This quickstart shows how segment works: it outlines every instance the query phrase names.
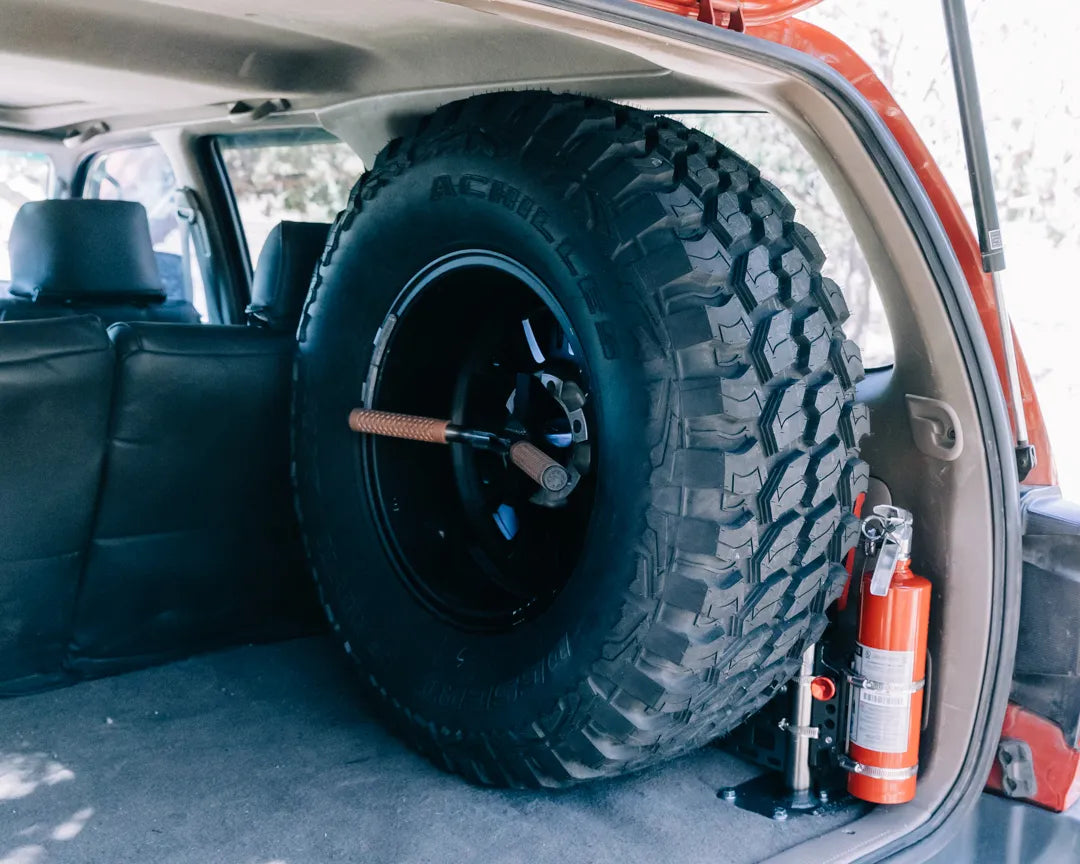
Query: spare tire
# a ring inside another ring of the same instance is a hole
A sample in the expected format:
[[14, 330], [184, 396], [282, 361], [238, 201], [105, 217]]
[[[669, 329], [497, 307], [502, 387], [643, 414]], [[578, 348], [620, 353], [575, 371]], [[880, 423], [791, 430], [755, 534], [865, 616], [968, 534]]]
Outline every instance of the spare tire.
[[[674, 121], [607, 102], [544, 92], [502, 92], [450, 103], [422, 121], [415, 135], [390, 142], [358, 183], [332, 230], [300, 324], [293, 420], [296, 500], [311, 563], [329, 621], [394, 729], [438, 764], [481, 783], [548, 787], [635, 770], [720, 737], [763, 705], [797, 670], [802, 649], [819, 637], [847, 573], [837, 564], [858, 535], [851, 507], [868, 474], [856, 453], [869, 421], [853, 390], [862, 373], [859, 349], [841, 332], [847, 309], [838, 287], [819, 273], [825, 257], [781, 193], [736, 153]], [[577, 485], [561, 500], [548, 500], [497, 453], [353, 434], [346, 417], [356, 406], [432, 416], [525, 437], [574, 470]]]

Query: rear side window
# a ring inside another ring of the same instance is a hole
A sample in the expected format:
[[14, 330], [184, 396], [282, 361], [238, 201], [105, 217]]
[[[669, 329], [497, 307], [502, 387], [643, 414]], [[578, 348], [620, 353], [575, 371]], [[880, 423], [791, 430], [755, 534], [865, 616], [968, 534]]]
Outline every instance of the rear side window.
[[43, 200], [48, 196], [52, 180], [52, 163], [48, 156], [41, 153], [0, 149], [0, 295], [6, 295], [11, 276], [8, 243], [15, 215], [22, 204], [30, 201]]
[[163, 149], [154, 143], [105, 152], [94, 156], [89, 164], [83, 189], [83, 198], [134, 201], [142, 204], [146, 210], [159, 271], [169, 299], [190, 301], [206, 322], [207, 316], [204, 284], [200, 268], [192, 263], [197, 260], [189, 233], [178, 216], [176, 195], [177, 183], [170, 163]]
[[219, 138], [218, 143], [231, 187], [252, 263], [256, 262], [269, 232], [281, 221], [331, 222], [345, 206], [352, 187], [363, 171], [363, 162], [348, 146], [323, 130], [290, 130], [286, 132], [263, 133]]
[[811, 156], [791, 130], [778, 118], [766, 113], [715, 113], [709, 114], [677, 113], [674, 118], [685, 125], [708, 134], [758, 167], [764, 177], [776, 185], [796, 208], [796, 218], [814, 234], [826, 256], [822, 273], [836, 282], [842, 290], [851, 314], [844, 326], [845, 334], [860, 346], [865, 367], [871, 369], [891, 366], [894, 361], [893, 342], [878, 290], [854, 233], [837, 200]]

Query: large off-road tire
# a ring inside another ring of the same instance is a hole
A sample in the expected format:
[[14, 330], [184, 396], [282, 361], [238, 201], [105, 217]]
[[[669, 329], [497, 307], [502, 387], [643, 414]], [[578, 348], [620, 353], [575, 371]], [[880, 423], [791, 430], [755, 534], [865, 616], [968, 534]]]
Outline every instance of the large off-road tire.
[[[674, 121], [602, 101], [538, 92], [481, 95], [444, 106], [422, 122], [413, 136], [391, 142], [360, 181], [331, 232], [300, 323], [293, 420], [296, 496], [310, 559], [329, 620], [394, 729], [444, 767], [483, 783], [552, 786], [635, 770], [722, 736], [764, 704], [797, 671], [799, 655], [820, 633], [847, 574], [837, 563], [854, 543], [858, 522], [849, 514], [868, 473], [856, 454], [869, 420], [853, 389], [862, 372], [859, 351], [840, 328], [848, 313], [839, 288], [819, 272], [825, 257], [782, 194], [736, 153]], [[529, 502], [521, 475], [465, 448], [357, 436], [345, 424], [353, 406], [444, 416], [481, 426], [546, 396], [534, 385], [555, 368], [569, 382], [589, 438], [569, 446], [570, 433], [531, 436], [581, 469], [582, 479], [561, 509]], [[494, 509], [501, 494], [513, 501], [509, 523]]]

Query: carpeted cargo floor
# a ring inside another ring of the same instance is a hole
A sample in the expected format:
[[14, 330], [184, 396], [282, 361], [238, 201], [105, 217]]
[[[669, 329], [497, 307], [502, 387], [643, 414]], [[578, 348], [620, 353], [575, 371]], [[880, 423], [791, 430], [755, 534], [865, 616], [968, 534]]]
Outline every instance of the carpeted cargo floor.
[[778, 822], [737, 809], [715, 798], [718, 787], [744, 781], [757, 773], [754, 767], [713, 747], [633, 777], [592, 783], [559, 793], [480, 789], [439, 771], [384, 731], [369, 713], [337, 648], [321, 637], [237, 649], [42, 694], [0, 701], [0, 864], [88, 862], [95, 864], [322, 864], [329, 862], [517, 862], [521, 864], [751, 862], [851, 820], [858, 814], [854, 809]]

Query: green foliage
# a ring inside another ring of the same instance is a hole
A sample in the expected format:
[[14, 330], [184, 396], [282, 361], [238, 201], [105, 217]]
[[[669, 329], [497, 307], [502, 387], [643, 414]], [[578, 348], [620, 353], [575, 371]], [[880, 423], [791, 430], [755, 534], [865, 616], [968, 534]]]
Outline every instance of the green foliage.
[[226, 148], [224, 157], [237, 201], [242, 210], [256, 210], [266, 218], [329, 221], [345, 206], [349, 192], [362, 170], [362, 161], [345, 145], [337, 142], [279, 146]]
[[339, 142], [299, 142], [269, 146], [224, 146], [222, 151], [252, 261], [257, 259], [268, 234], [275, 224], [283, 220], [329, 222], [345, 207], [351, 189], [363, 170], [362, 160], [346, 145]]

